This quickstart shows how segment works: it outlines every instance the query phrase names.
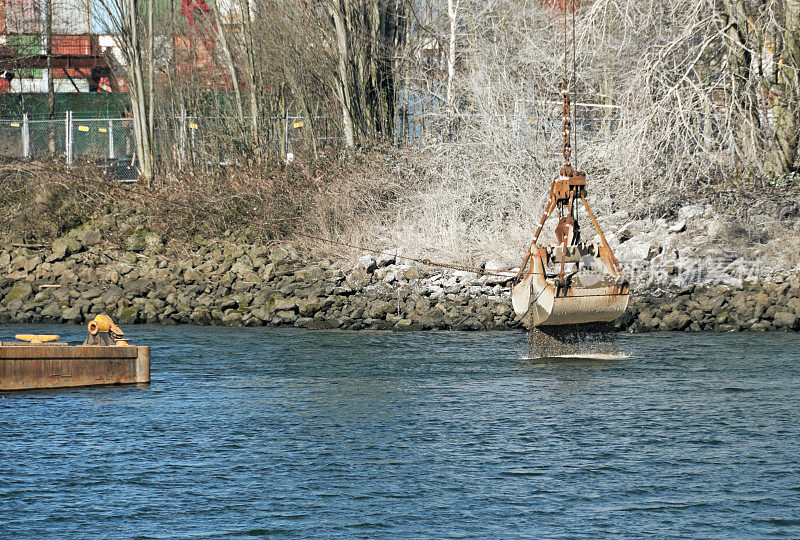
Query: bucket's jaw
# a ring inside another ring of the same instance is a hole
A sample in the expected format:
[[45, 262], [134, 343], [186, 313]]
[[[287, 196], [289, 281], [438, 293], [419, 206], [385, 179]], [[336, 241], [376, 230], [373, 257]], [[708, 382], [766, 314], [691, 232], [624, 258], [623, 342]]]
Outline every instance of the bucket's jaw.
[[[534, 253], [532, 268], [523, 279], [511, 288], [512, 303], [515, 311], [529, 327], [560, 325], [569, 325], [612, 321], [624, 314], [628, 303], [628, 283], [614, 272], [613, 268], [602, 262], [602, 254], [599, 260], [588, 256], [575, 263], [576, 268], [565, 274], [563, 282], [559, 280], [559, 265], [547, 265], [548, 257], [540, 252], [553, 252], [553, 246], [548, 246]], [[594, 244], [594, 249], [602, 253], [603, 249]]]
[[[609, 322], [621, 316], [627, 309], [629, 285], [586, 200], [585, 175], [566, 166], [561, 172], [561, 177], [553, 183], [550, 202], [526, 256], [511, 292], [514, 310], [528, 327], [575, 325]], [[578, 199], [582, 202], [600, 239], [597, 243], [581, 242], [577, 208]], [[556, 243], [544, 246], [538, 244], [538, 238], [549, 216], [556, 208], [561, 216], [556, 231]]]

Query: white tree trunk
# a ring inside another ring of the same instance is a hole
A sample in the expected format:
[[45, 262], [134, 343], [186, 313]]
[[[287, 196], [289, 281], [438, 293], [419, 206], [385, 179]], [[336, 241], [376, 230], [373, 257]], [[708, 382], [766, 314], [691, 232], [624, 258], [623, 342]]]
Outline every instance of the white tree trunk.
[[125, 0], [125, 33], [122, 37], [123, 53], [126, 57], [129, 78], [131, 85], [129, 93], [132, 107], [134, 128], [134, 135], [139, 159], [140, 173], [149, 183], [153, 177], [152, 143], [147, 125], [147, 107], [144, 86], [144, 75], [142, 61], [142, 50], [138, 32], [137, 6], [135, 0]]
[[334, 23], [336, 44], [338, 55], [338, 80], [336, 85], [337, 95], [342, 107], [344, 139], [346, 148], [351, 148], [355, 146], [354, 129], [351, 108], [351, 99], [349, 87], [349, 76], [347, 66], [347, 60], [349, 56], [349, 51], [347, 39], [347, 34], [343, 12], [345, 10], [343, 3], [348, 0], [334, 0], [333, 4], [330, 8], [330, 12]]
[[797, 157], [800, 135], [800, 123], [797, 116], [800, 103], [800, 49], [800, 0], [785, 0], [786, 27], [784, 33], [784, 47], [777, 69], [779, 70], [776, 84], [773, 91], [774, 97], [774, 105], [772, 109], [775, 124], [771, 160], [772, 172], [778, 174], [790, 173], [793, 168]]
[[258, 155], [258, 160], [261, 161], [261, 153], [259, 131], [259, 118], [260, 114], [257, 89], [257, 81], [253, 31], [253, 10], [249, 0], [242, 0], [240, 5], [242, 13], [241, 14], [243, 23], [242, 28], [243, 36], [247, 45], [245, 48], [247, 61], [249, 84], [250, 123], [252, 143]]
[[232, 55], [227, 41], [227, 37], [222, 22], [218, 2], [213, 2], [213, 11], [215, 22], [215, 26], [216, 38], [221, 47], [225, 64], [230, 76], [236, 103], [236, 111], [241, 128], [244, 129], [244, 116], [241, 91], [237, 73]]
[[154, 142], [154, 61], [154, 27], [153, 22], [154, 0], [148, 0], [148, 71], [148, 137], [152, 145]]
[[449, 37], [449, 44], [447, 66], [447, 79], [446, 104], [448, 115], [452, 115], [454, 111], [453, 83], [455, 72], [456, 50], [456, 38], [457, 16], [459, 0], [448, 0]]

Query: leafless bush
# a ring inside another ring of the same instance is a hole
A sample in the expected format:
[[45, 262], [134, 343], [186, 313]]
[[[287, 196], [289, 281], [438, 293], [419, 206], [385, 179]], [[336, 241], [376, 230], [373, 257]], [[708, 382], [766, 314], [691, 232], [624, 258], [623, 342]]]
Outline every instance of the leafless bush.
[[[583, 2], [575, 17], [574, 46], [577, 78], [572, 85], [579, 102], [590, 102], [594, 108], [575, 106], [578, 166], [588, 171], [590, 199], [604, 216], [623, 208], [636, 215], [673, 216], [677, 205], [722, 189], [751, 187], [753, 179], [777, 170], [775, 163], [768, 158], [778, 136], [771, 126], [779, 107], [796, 107], [796, 97], [770, 105], [761, 98], [777, 81], [778, 45], [785, 23], [784, 2], [773, 1], [757, 13], [744, 6], [744, 23], [736, 8], [743, 0], [720, 3], [712, 0], [596, 0]], [[458, 14], [457, 69], [454, 76], [455, 111], [441, 107], [424, 114], [428, 133], [421, 151], [410, 157], [424, 173], [419, 191], [406, 197], [386, 226], [391, 241], [412, 252], [420, 246], [433, 247], [447, 257], [476, 261], [495, 256], [513, 265], [537, 226], [549, 184], [561, 165], [560, 148], [559, 93], [564, 71], [564, 18], [537, 1], [490, 0], [486, 2], [460, 1]], [[433, 103], [446, 101], [445, 75], [420, 61], [406, 64], [406, 82]], [[451, 18], [435, 11], [427, 26], [438, 43], [445, 43]], [[567, 77], [573, 66], [572, 17], [568, 15]], [[797, 142], [796, 126], [785, 135]], [[422, 58], [424, 39], [414, 57]], [[763, 63], [770, 56], [771, 69]]]

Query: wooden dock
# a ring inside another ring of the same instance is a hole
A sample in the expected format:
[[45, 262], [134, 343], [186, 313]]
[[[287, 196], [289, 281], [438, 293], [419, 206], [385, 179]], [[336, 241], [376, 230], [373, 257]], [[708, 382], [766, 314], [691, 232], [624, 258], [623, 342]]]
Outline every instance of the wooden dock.
[[150, 382], [150, 346], [69, 346], [63, 343], [39, 344], [0, 342], [0, 391], [103, 385], [146, 383]]

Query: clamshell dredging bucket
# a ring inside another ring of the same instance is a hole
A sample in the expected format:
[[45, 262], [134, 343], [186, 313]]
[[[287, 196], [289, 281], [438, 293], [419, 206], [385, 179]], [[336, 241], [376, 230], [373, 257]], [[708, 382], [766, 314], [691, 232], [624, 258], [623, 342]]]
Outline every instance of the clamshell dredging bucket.
[[[629, 285], [586, 199], [586, 177], [584, 172], [576, 172], [568, 163], [562, 169], [559, 177], [552, 183], [550, 199], [511, 291], [513, 309], [528, 327], [564, 326], [611, 322], [624, 314], [628, 303]], [[575, 201], [581, 201], [601, 242], [581, 243]], [[545, 246], [537, 243], [548, 217], [557, 209], [560, 219], [555, 231], [556, 243]], [[565, 149], [565, 160], [570, 157]]]
[[556, 285], [546, 281], [541, 275], [529, 275], [512, 289], [512, 303], [516, 313], [524, 316], [523, 320], [529, 327], [582, 324], [613, 321], [623, 315], [628, 305], [628, 292], [622, 286], [615, 284], [588, 288], [580, 287], [573, 287], [568, 290], [566, 296], [556, 296]]
[[[599, 271], [577, 274], [573, 279], [572, 285], [558, 295], [558, 288], [553, 280], [545, 277], [543, 260], [537, 256], [533, 258], [530, 273], [511, 289], [513, 308], [518, 315], [523, 316], [523, 322], [530, 327], [583, 324], [613, 321], [623, 315], [628, 305], [628, 285], [626, 281], [618, 279], [614, 272]], [[604, 269], [612, 268], [610, 260], [601, 249], [601, 257]]]

